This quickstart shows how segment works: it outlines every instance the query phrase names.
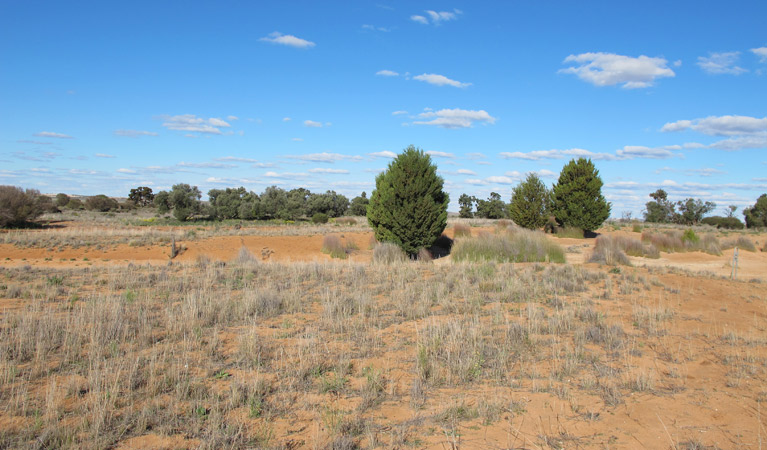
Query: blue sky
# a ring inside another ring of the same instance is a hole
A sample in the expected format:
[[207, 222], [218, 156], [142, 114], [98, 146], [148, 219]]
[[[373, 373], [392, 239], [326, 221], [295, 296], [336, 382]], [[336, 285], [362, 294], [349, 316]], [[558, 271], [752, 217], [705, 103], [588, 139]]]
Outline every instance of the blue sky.
[[720, 214], [726, 205], [748, 206], [767, 188], [767, 1], [703, 2], [387, 2], [143, 2], [49, 2], [3, 0], [0, 11], [0, 182], [52, 193], [126, 195], [131, 188], [146, 185], [158, 191], [182, 182], [208, 189], [243, 186], [260, 193], [266, 186], [305, 187], [316, 193], [331, 189], [351, 197], [373, 189], [375, 176], [396, 154], [411, 144], [430, 152], [446, 182], [454, 212], [461, 192], [485, 198], [494, 190], [509, 201], [511, 189], [528, 172], [538, 172], [547, 184], [553, 184], [562, 166], [575, 156], [592, 157], [601, 173], [614, 218], [627, 211], [640, 215], [649, 193], [664, 187], [673, 200], [691, 197], [717, 202]]

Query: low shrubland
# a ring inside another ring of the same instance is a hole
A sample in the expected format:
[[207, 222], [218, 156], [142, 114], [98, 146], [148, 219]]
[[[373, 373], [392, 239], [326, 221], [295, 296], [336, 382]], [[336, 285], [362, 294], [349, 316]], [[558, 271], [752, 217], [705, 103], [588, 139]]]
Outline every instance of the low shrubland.
[[596, 238], [595, 247], [588, 261], [601, 264], [612, 265], [631, 265], [628, 256], [652, 258], [659, 258], [660, 255], [658, 249], [652, 244], [643, 244], [640, 240], [622, 236], [617, 236], [603, 235]]
[[668, 252], [699, 251], [715, 255], [721, 255], [721, 248], [718, 239], [714, 235], [709, 233], [699, 236], [691, 227], [682, 231], [674, 229], [661, 231], [662, 232], [646, 230], [642, 233], [642, 241], [651, 244], [660, 251]]

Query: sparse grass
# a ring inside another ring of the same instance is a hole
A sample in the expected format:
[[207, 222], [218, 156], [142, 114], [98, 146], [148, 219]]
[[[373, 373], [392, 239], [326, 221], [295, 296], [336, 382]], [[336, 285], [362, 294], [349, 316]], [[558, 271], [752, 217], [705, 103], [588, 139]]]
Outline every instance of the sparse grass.
[[729, 249], [737, 247], [739, 249], [751, 252], [756, 252], [757, 248], [751, 239], [745, 236], [740, 235], [734, 238], [724, 240], [721, 247], [723, 249]]
[[683, 232], [676, 230], [667, 230], [659, 233], [647, 230], [642, 233], [642, 241], [650, 243], [660, 251], [667, 252], [700, 251], [715, 255], [721, 255], [721, 248], [718, 240], [714, 234], [705, 234], [700, 236], [692, 229], [688, 229]]
[[403, 262], [407, 260], [407, 256], [400, 247], [393, 243], [387, 242], [382, 243], [377, 243], [373, 250], [373, 262], [376, 264], [382, 264], [389, 265]]
[[544, 233], [517, 228], [498, 234], [483, 233], [476, 237], [461, 239], [456, 242], [452, 249], [453, 259], [457, 261], [469, 261], [478, 262], [485, 261], [508, 262], [548, 262], [565, 263], [565, 252], [561, 247], [547, 238]]
[[471, 237], [472, 233], [471, 232], [471, 228], [467, 225], [459, 223], [453, 224], [453, 230], [454, 238], [467, 237]]
[[596, 238], [595, 247], [588, 261], [608, 265], [631, 265], [627, 256], [631, 256], [653, 258], [659, 258], [659, 251], [651, 244], [646, 245], [636, 239], [620, 236], [603, 235]]
[[569, 238], [584, 239], [584, 232], [582, 229], [574, 227], [567, 226], [565, 227], [557, 228], [555, 234], [556, 237], [563, 238]]
[[358, 248], [354, 242], [348, 240], [344, 243], [339, 236], [333, 235], [328, 235], [323, 238], [322, 252], [328, 254], [333, 258], [346, 259], [350, 253]]

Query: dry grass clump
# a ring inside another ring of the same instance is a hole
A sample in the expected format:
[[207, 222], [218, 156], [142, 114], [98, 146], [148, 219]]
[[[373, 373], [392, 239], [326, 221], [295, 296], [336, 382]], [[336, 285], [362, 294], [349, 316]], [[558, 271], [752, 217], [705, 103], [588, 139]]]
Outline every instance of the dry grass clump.
[[[724, 249], [730, 249], [736, 247], [743, 250], [751, 252], [756, 252], [757, 248], [755, 244], [748, 237], [744, 236], [739, 236], [736, 238], [728, 239], [723, 242], [721, 248]], [[767, 243], [766, 246], [767, 249]]]
[[328, 235], [323, 238], [322, 252], [328, 254], [333, 258], [346, 259], [352, 251], [358, 248], [352, 241], [343, 242], [339, 236], [333, 235]]
[[375, 264], [394, 264], [403, 262], [408, 259], [404, 251], [397, 245], [390, 242], [385, 242], [381, 243], [377, 243], [373, 250], [373, 255], [372, 259]]
[[235, 257], [235, 262], [242, 265], [255, 263], [258, 261], [255, 256], [247, 247], [243, 245], [240, 249], [236, 258]]
[[335, 223], [342, 225], [355, 225], [357, 224], [357, 220], [355, 218], [351, 217], [340, 217], [336, 219], [335, 218]]
[[610, 265], [631, 265], [627, 256], [654, 258], [660, 258], [659, 251], [651, 244], [645, 245], [639, 240], [622, 236], [613, 236], [603, 235], [596, 238], [595, 248], [588, 262]]
[[555, 230], [555, 236], [561, 238], [571, 238], [584, 239], [584, 232], [582, 229], [575, 227], [567, 226], [565, 227], [557, 227]]
[[476, 262], [485, 261], [508, 262], [550, 262], [565, 263], [565, 252], [559, 245], [549, 240], [544, 233], [516, 228], [499, 234], [493, 234], [483, 233], [476, 237], [457, 240], [452, 249], [453, 259], [457, 261], [469, 261]]
[[712, 234], [706, 234], [701, 237], [696, 234], [693, 229], [688, 229], [683, 232], [678, 230], [668, 230], [661, 232], [654, 232], [646, 230], [642, 234], [642, 241], [651, 243], [656, 248], [660, 251], [667, 252], [700, 251], [715, 255], [721, 255], [721, 249], [718, 239]]
[[454, 238], [465, 237], [471, 237], [472, 233], [471, 232], [471, 227], [467, 225], [459, 223], [454, 223], [453, 228]]

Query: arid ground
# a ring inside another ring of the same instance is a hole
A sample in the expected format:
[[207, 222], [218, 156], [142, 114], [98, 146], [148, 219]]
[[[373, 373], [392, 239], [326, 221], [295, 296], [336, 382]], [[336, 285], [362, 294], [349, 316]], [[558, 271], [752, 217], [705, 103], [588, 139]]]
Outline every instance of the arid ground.
[[[0, 235], [0, 448], [338, 448], [486, 448], [509, 449], [570, 448], [761, 448], [767, 429], [761, 406], [767, 399], [767, 251], [767, 234], [695, 229], [721, 245], [719, 251], [661, 251], [658, 258], [629, 256], [630, 266], [589, 263], [595, 240], [546, 236], [566, 250], [566, 263], [462, 262], [451, 257], [382, 265], [373, 260], [373, 234], [360, 217], [355, 224], [211, 224], [176, 226], [127, 224], [117, 219], [73, 218], [40, 230], [13, 230]], [[351, 249], [346, 259], [332, 258], [321, 250], [326, 236], [335, 235]], [[734, 250], [725, 243], [737, 237], [753, 242], [756, 251], [739, 250], [737, 278], [731, 279]], [[640, 240], [642, 233], [620, 223], [598, 231], [602, 235]], [[499, 232], [495, 223], [464, 221], [474, 236]], [[172, 241], [180, 253], [170, 260]], [[453, 237], [453, 220], [445, 233]]]

